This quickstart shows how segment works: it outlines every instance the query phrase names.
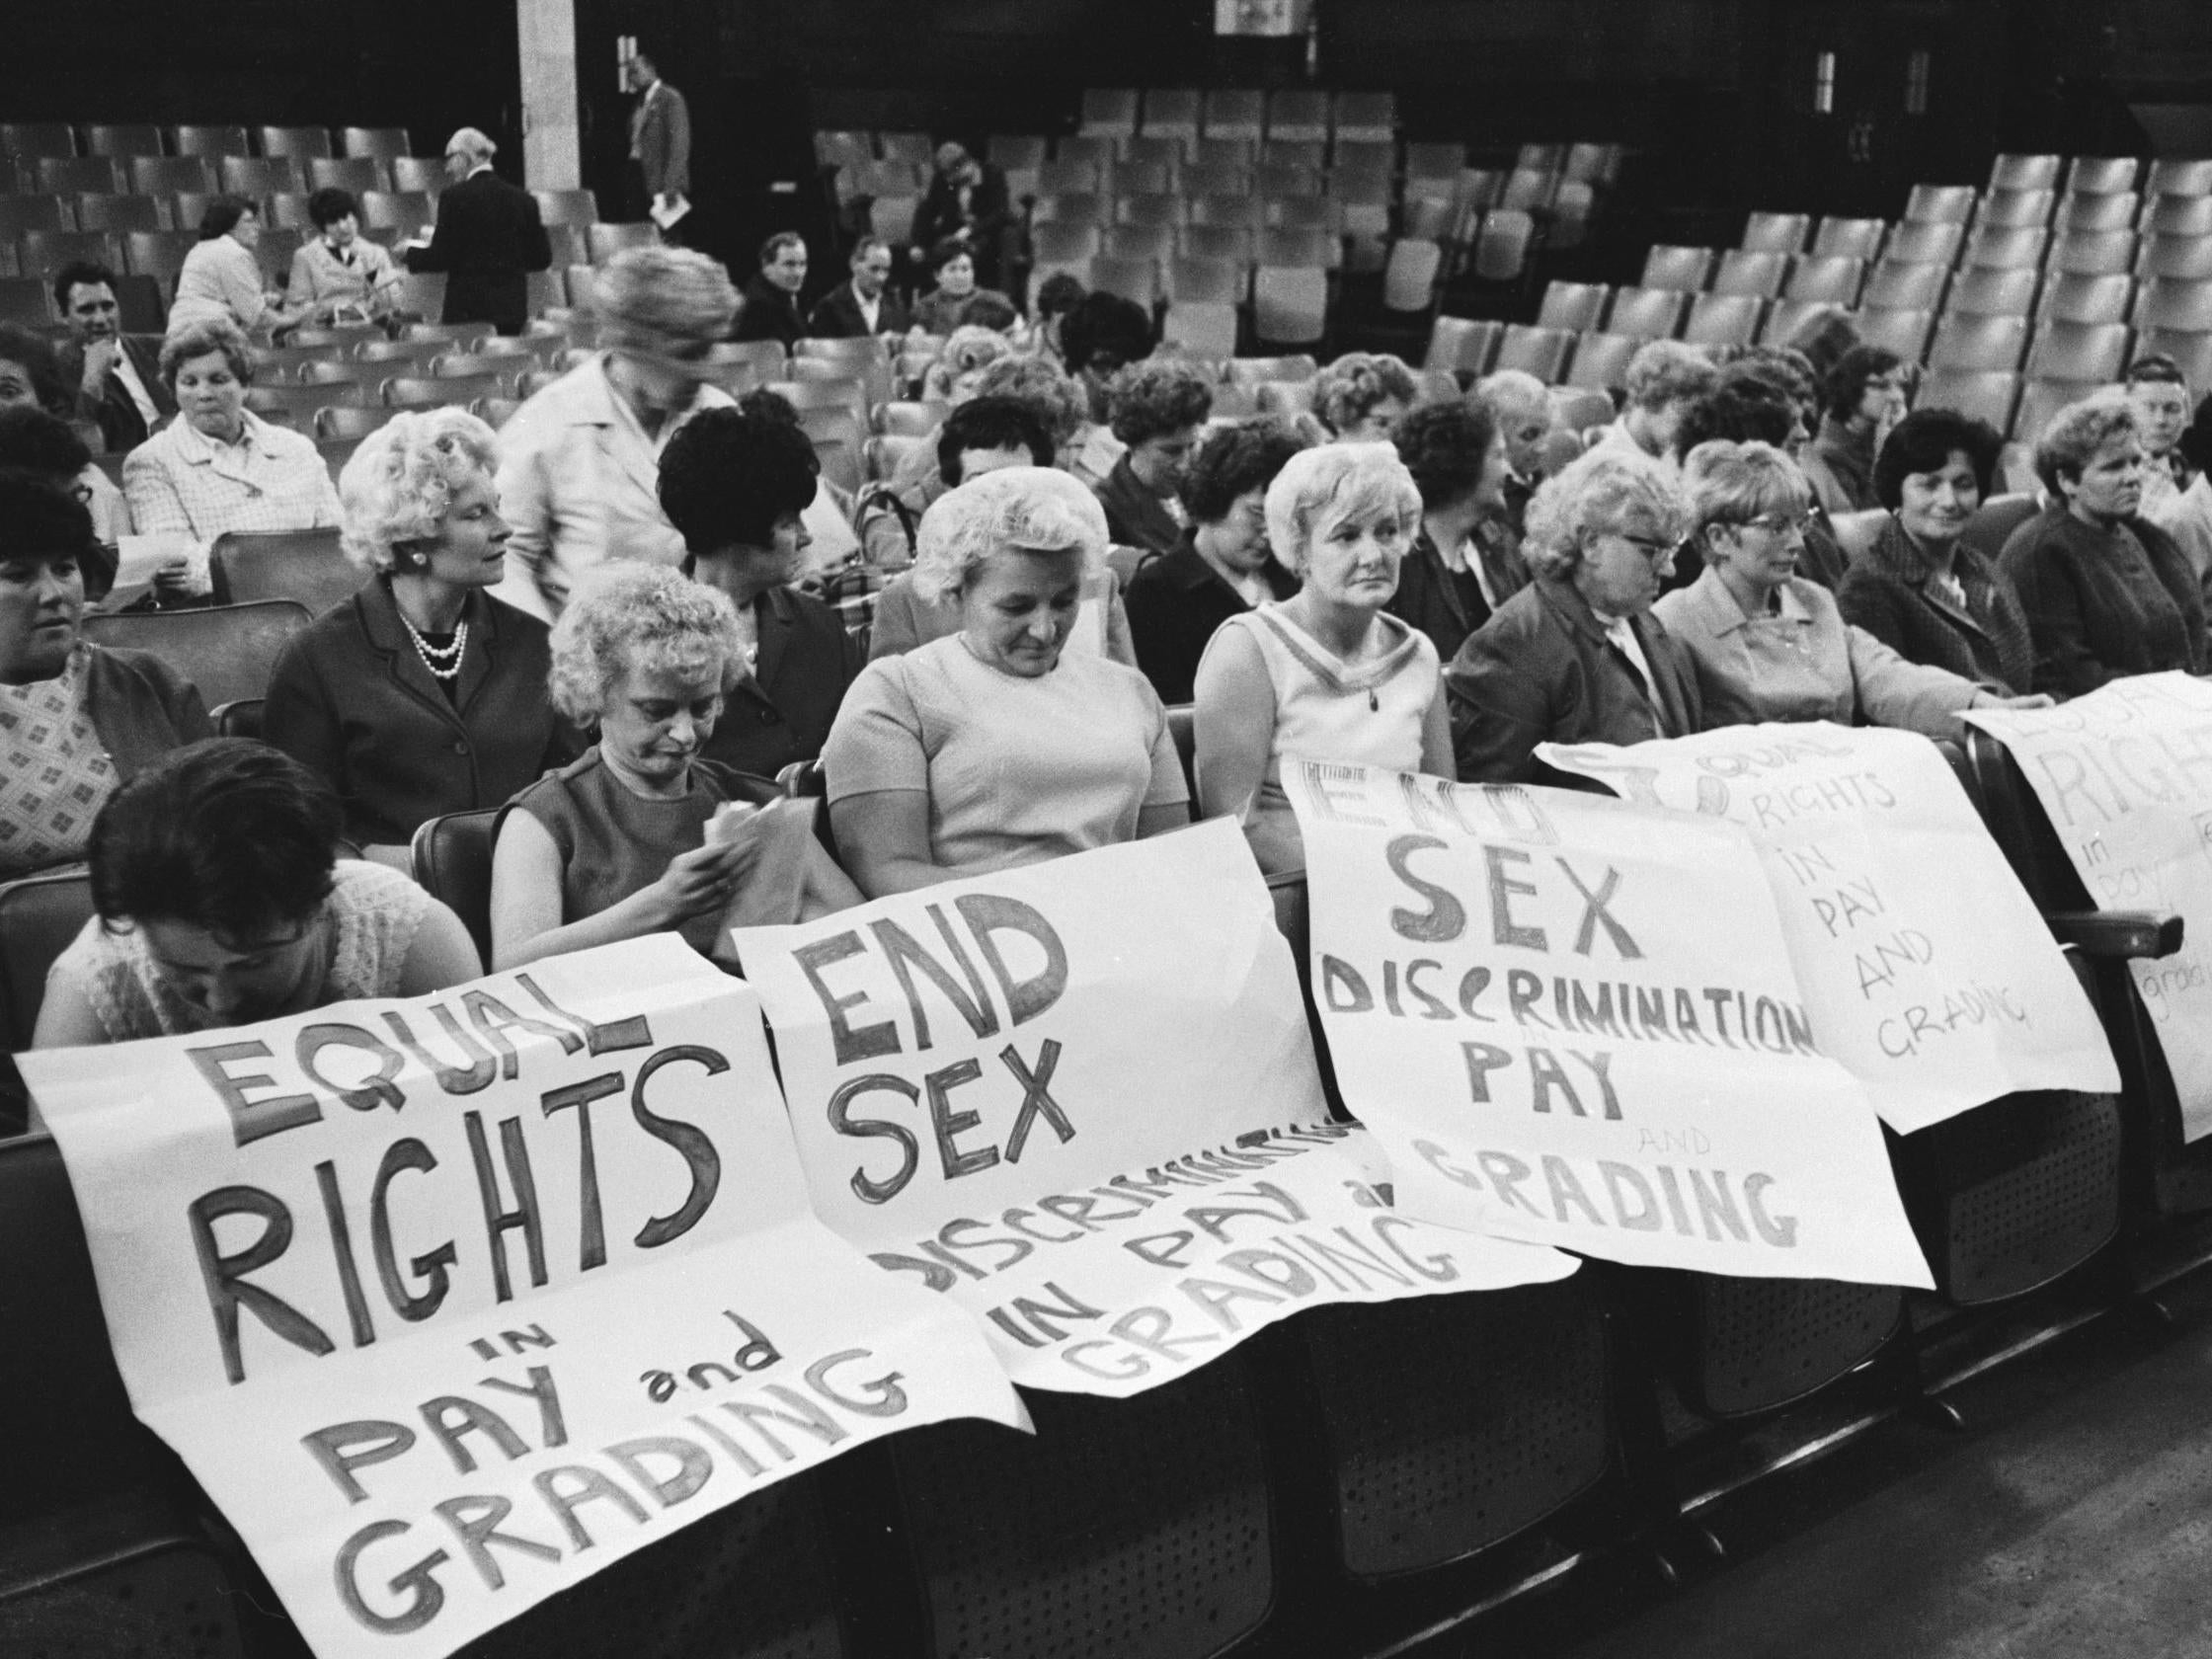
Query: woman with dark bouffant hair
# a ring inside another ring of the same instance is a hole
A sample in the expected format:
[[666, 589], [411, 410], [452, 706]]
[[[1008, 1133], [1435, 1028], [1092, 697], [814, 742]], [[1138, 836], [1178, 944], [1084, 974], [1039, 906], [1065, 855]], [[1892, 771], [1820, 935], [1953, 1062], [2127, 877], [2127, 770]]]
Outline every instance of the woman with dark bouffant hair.
[[99, 812], [91, 835], [90, 868], [95, 914], [51, 969], [33, 1046], [42, 1048], [94, 1045], [243, 1025], [356, 998], [420, 995], [465, 982], [483, 970], [461, 919], [407, 877], [380, 865], [340, 857], [341, 808], [329, 788], [297, 762], [268, 746], [240, 739], [214, 739], [178, 750], [122, 785]]

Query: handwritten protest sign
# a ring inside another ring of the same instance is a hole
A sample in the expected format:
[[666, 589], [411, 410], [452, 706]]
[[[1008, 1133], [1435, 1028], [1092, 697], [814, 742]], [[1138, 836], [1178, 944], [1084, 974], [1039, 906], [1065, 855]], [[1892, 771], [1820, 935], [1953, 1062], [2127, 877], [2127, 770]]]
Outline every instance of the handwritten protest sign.
[[1539, 751], [1549, 764], [1599, 780], [1631, 802], [1722, 817], [1747, 828], [1755, 841], [1821, 1047], [1866, 1083], [1874, 1106], [1891, 1129], [1909, 1134], [2016, 1089], [2117, 1090], [2117, 1069], [2094, 1009], [1939, 751], [1912, 732], [1810, 724], [1744, 726], [1631, 747], [1544, 745]]
[[2184, 945], [2173, 956], [2128, 964], [2177, 1088], [2185, 1141], [2212, 1135], [2212, 685], [2178, 672], [2115, 680], [2093, 693], [2048, 710], [1975, 710], [1966, 717], [2002, 741], [2016, 758], [2095, 906], [2178, 914], [2184, 919]]
[[1308, 855], [1314, 988], [1344, 1097], [1389, 1155], [1399, 1204], [1413, 1214], [1620, 1261], [1747, 1276], [1820, 1278], [1926, 1287], [1931, 1282], [1895, 1189], [1878, 1124], [1861, 1086], [1820, 1049], [1750, 836], [1732, 824], [1558, 790], [1466, 786], [1360, 767], [1297, 761], [1284, 769]]
[[257, 1026], [108, 1048], [24, 1055], [21, 1066], [60, 1144], [83, 1214], [110, 1330], [137, 1414], [177, 1450], [245, 1538], [318, 1655], [441, 1656], [554, 1592], [782, 1477], [895, 1430], [966, 1415], [1023, 1424], [1020, 1405], [970, 1319], [863, 1262], [811, 1216], [751, 992], [663, 935], [553, 960], [420, 1000], [351, 1002]]
[[817, 1212], [893, 1275], [944, 1293], [976, 1313], [1015, 1382], [1045, 1388], [1123, 1396], [1160, 1385], [1302, 1307], [1536, 1283], [1573, 1271], [1567, 1257], [1423, 1224], [1390, 1209], [1373, 1185], [1378, 1163], [1361, 1131], [1327, 1121], [1292, 961], [1239, 830], [1227, 822], [888, 899], [801, 927], [737, 930], [739, 957], [764, 1001]]

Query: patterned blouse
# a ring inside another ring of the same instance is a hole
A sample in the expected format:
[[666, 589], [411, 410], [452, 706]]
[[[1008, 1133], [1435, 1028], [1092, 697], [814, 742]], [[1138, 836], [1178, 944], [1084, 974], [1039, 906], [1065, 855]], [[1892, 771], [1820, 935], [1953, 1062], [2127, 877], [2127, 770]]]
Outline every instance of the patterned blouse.
[[61, 675], [21, 685], [0, 684], [0, 880], [84, 857], [93, 818], [118, 785], [118, 772], [92, 723], [85, 696], [85, 652], [73, 651]]

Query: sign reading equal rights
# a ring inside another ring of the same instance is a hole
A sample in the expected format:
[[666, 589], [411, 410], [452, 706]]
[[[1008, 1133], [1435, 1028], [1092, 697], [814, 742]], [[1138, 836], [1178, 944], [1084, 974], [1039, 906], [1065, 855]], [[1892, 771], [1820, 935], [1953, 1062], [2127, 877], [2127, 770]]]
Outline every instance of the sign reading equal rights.
[[1821, 1046], [1860, 1078], [1885, 1124], [1906, 1135], [2011, 1092], [2039, 1089], [2117, 1090], [2119, 1074], [2094, 1007], [1938, 750], [1913, 732], [1772, 723], [1633, 746], [1542, 746], [1539, 753], [1552, 765], [1593, 778], [1633, 803], [1725, 817], [1753, 835]]
[[2129, 963], [2178, 1093], [2185, 1141], [2212, 1135], [2212, 685], [2178, 672], [2115, 680], [2088, 695], [2047, 710], [1976, 710], [1965, 717], [2002, 741], [2018, 762], [2082, 880], [2098, 908], [2177, 913], [2185, 920], [2183, 946], [2172, 957]]
[[969, 1317], [869, 1266], [812, 1217], [751, 991], [665, 934], [560, 958], [417, 1000], [350, 1002], [259, 1025], [106, 1048], [26, 1054], [20, 1065], [62, 1150], [84, 1219], [109, 1328], [137, 1414], [176, 1449], [245, 1539], [317, 1653], [434, 1659], [637, 1549], [776, 1480], [896, 1430], [967, 1415], [1022, 1426], [1027, 1417]]
[[736, 930], [743, 969], [762, 996], [817, 1212], [894, 1277], [943, 1293], [976, 1314], [1015, 1382], [1052, 1389], [1126, 1396], [1163, 1383], [1303, 1307], [1512, 1286], [1566, 1276], [1574, 1264], [1559, 1254], [1428, 1225], [1389, 1207], [1365, 1134], [1327, 1119], [1292, 960], [1240, 831], [1223, 820], [1170, 835], [898, 895], [804, 926]]
[[1301, 760], [1284, 767], [1308, 858], [1314, 989], [1344, 1097], [1389, 1155], [1398, 1203], [1413, 1215], [1625, 1262], [1756, 1277], [1803, 1277], [1924, 1287], [1932, 1283], [1893, 1182], [1878, 1122], [1860, 1084], [1821, 1049], [1754, 845], [1737, 825], [1550, 789], [1448, 785], [1434, 778]]

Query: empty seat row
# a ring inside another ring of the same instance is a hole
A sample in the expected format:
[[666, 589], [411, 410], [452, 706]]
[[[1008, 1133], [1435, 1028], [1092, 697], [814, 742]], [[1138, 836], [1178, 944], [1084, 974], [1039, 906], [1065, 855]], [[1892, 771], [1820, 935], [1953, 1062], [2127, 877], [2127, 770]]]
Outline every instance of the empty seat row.
[[0, 185], [15, 184], [12, 194], [101, 195], [131, 194], [170, 196], [181, 193], [224, 191], [255, 198], [334, 187], [356, 192], [402, 190], [436, 192], [445, 182], [442, 162], [436, 158], [395, 157], [308, 158], [303, 164], [290, 157], [139, 156], [117, 159], [100, 157], [50, 158], [20, 165], [14, 181], [0, 175]]
[[1999, 154], [1993, 161], [1987, 188], [1992, 191], [2057, 191], [2062, 187], [2071, 195], [2117, 194], [2141, 190], [2146, 197], [2212, 195], [2212, 158], [2159, 158], [2146, 164], [2134, 157], [2079, 157], [2071, 160], [2057, 155]]
[[2106, 225], [2062, 225], [2055, 233], [2045, 224], [1967, 223], [1955, 220], [1906, 219], [1893, 227], [1879, 219], [1826, 218], [1815, 224], [1810, 215], [1762, 211], [1749, 214], [1740, 249], [1793, 256], [1808, 251], [1817, 256], [1850, 256], [1870, 260], [1885, 252], [1925, 262], [1966, 260], [1973, 263], [2019, 262], [2019, 256], [2004, 250], [2032, 249], [2031, 260], [2058, 246], [2113, 248], [2117, 242], [2102, 239], [2139, 236], [2144, 243], [2212, 236], [2212, 198], [2166, 198], [2137, 225], [2133, 220]]
[[164, 128], [151, 123], [89, 124], [78, 128], [62, 122], [0, 122], [0, 155], [21, 161], [90, 156], [117, 159], [163, 156], [244, 157], [251, 154], [306, 160], [341, 156], [390, 160], [414, 154], [408, 131], [399, 127], [345, 127], [335, 149], [327, 127], [261, 126], [252, 130], [237, 124], [181, 124]]
[[1079, 126], [1085, 133], [1260, 139], [1267, 136], [1290, 139], [1353, 138], [1387, 142], [1394, 136], [1397, 117], [1394, 95], [1386, 92], [1326, 92], [1288, 88], [1269, 93], [1244, 89], [1093, 89], [1082, 92]]

